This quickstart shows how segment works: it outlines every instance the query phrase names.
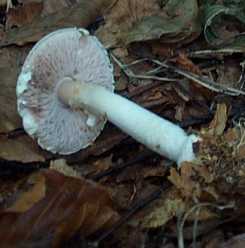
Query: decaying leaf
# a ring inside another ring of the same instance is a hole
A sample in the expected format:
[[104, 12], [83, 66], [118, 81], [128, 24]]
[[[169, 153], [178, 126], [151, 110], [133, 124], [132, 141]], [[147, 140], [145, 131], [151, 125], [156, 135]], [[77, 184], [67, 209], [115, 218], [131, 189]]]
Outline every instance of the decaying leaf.
[[227, 108], [226, 104], [222, 103], [224, 104], [219, 104], [217, 105], [217, 109], [213, 120], [212, 121], [209, 126], [208, 133], [214, 135], [222, 135], [225, 129], [227, 120], [228, 118], [227, 112]]
[[178, 194], [175, 190], [172, 190], [168, 192], [164, 192], [164, 194], [160, 199], [153, 203], [153, 206], [148, 209], [146, 209], [138, 214], [134, 220], [133, 219], [132, 224], [137, 224], [141, 226], [143, 228], [155, 228], [160, 227], [166, 224], [168, 221], [184, 212], [186, 208], [186, 205], [183, 199], [180, 198]]
[[98, 29], [97, 35], [103, 42], [108, 47], [116, 45], [122, 38], [123, 35], [127, 35], [129, 29], [133, 27], [133, 25], [144, 17], [152, 14], [156, 14], [159, 10], [157, 0], [148, 1], [150, 0], [143, 1], [137, 0], [119, 0], [113, 5], [109, 12], [105, 17], [106, 21], [106, 25]]
[[[176, 188], [172, 187], [164, 192], [159, 199], [152, 203], [152, 205], [147, 208], [143, 210], [138, 214], [137, 213], [136, 217], [129, 223], [134, 226], [139, 226], [142, 228], [157, 228], [165, 225], [169, 221], [175, 217], [178, 217], [183, 215], [190, 210], [192, 205], [191, 201], [187, 201], [184, 199]], [[188, 215], [187, 220], [193, 221], [194, 220], [206, 220], [211, 219], [215, 217], [215, 215], [212, 211], [204, 207], [199, 209], [198, 216], [195, 212]]]
[[228, 142], [231, 146], [236, 144], [238, 142], [239, 138], [239, 133], [237, 129], [238, 128], [230, 128], [225, 132], [224, 136], [227, 143]]
[[5, 28], [6, 26], [6, 30], [13, 28], [20, 27], [30, 23], [36, 18], [40, 17], [42, 9], [43, 9], [43, 3], [36, 2], [32, 2], [26, 5], [20, 6], [19, 6], [16, 8], [12, 8], [8, 11], [6, 23]]
[[192, 177], [193, 176], [195, 175], [195, 172], [193, 168], [193, 164], [189, 163], [184, 163], [182, 164], [180, 173], [179, 174], [175, 168], [171, 168], [170, 171], [170, 175], [168, 178], [175, 186], [178, 189], [182, 192], [182, 195], [188, 198], [198, 197], [199, 199], [201, 191], [200, 186], [200, 185], [193, 180]]
[[197, 19], [198, 9], [197, 0], [187, 0], [183, 1], [169, 0], [162, 7], [159, 1], [155, 0], [147, 0], [143, 1], [137, 0], [119, 0], [113, 7], [106, 18], [106, 25], [100, 28], [97, 33], [98, 36], [108, 48], [119, 45], [126, 45], [133, 42], [160, 39], [165, 42], [175, 43], [178, 42], [182, 42], [192, 36], [196, 37], [200, 31], [200, 26]]
[[33, 139], [26, 135], [22, 135], [14, 138], [9, 138], [5, 136], [0, 136], [0, 158], [7, 160], [13, 161], [17, 161], [25, 163], [32, 162], [38, 162], [45, 161], [45, 153], [46, 155], [49, 153], [44, 152], [39, 148], [37, 144]]
[[[207, 168], [205, 174], [209, 175], [210, 180], [206, 180], [204, 175], [205, 183], [210, 184], [205, 190], [216, 198], [220, 195], [224, 194], [235, 194], [235, 192], [241, 195], [241, 191], [244, 187], [244, 158], [245, 154], [244, 149], [244, 129], [242, 125], [237, 125], [237, 127], [231, 128], [224, 133], [227, 119], [227, 110], [225, 104], [221, 104], [217, 106], [217, 110], [213, 120], [210, 125], [210, 129], [203, 131], [201, 135], [202, 139], [200, 143], [197, 161], [198, 163]], [[195, 169], [199, 173], [202, 171]], [[241, 188], [237, 186], [241, 184]]]
[[79, 232], [82, 236], [86, 236], [100, 230], [105, 230], [118, 220], [118, 213], [113, 209], [113, 205], [110, 196], [105, 188], [88, 180], [75, 178], [71, 177], [67, 177], [53, 170], [45, 170], [31, 176], [23, 187], [25, 190], [11, 206], [0, 213], [0, 233], [1, 245], [5, 247], [36, 247], [37, 244], [43, 247], [60, 247], [61, 242], [70, 239], [74, 234]]
[[37, 18], [31, 23], [17, 29], [12, 29], [6, 32], [4, 37], [0, 41], [0, 47], [9, 45], [14, 44], [21, 46], [27, 43], [33, 42], [37, 41], [45, 35], [57, 29], [62, 28], [74, 26], [81, 27], [85, 27], [94, 22], [98, 16], [102, 14], [103, 11], [113, 3], [109, 0], [94, 0], [90, 1], [82, 0], [80, 3], [70, 8], [65, 8], [51, 15], [46, 16], [42, 18]]

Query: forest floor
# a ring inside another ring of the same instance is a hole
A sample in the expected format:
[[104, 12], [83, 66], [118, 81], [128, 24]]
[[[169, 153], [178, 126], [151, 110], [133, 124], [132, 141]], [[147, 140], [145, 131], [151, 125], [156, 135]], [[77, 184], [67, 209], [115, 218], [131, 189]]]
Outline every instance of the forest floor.
[[[245, 2], [240, 0], [75, 0], [0, 0], [0, 211], [0, 247], [51, 247], [176, 248], [245, 248], [245, 61]], [[17, 79], [27, 55], [35, 43], [51, 31], [67, 27], [83, 27], [98, 38], [107, 50], [114, 68], [115, 92], [131, 100], [141, 106], [179, 125], [189, 133], [195, 133], [202, 139], [196, 150], [196, 159], [191, 162], [183, 162], [179, 167], [173, 162], [149, 150], [108, 122], [100, 135], [92, 145], [74, 154], [63, 156], [43, 150], [23, 129], [21, 118], [17, 111], [16, 86]]]

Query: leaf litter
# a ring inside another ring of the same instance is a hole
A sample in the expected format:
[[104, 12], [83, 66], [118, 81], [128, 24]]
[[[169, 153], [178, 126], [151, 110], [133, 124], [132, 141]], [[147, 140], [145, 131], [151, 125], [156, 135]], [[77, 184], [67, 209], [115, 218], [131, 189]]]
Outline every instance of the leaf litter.
[[[80, 247], [84, 240], [98, 247], [226, 247], [244, 247], [245, 223], [244, 225], [245, 153], [244, 50], [245, 6], [243, 1], [195, 0], [139, 1], [119, 0], [115, 1], [97, 0], [89, 1], [47, 0], [33, 1], [29, 0], [16, 2], [6, 1], [0, 2], [0, 75], [0, 169], [9, 164], [24, 166], [38, 165], [36, 171], [20, 173], [13, 168], [10, 177], [1, 179], [0, 201], [1, 246], [8, 247], [19, 245], [35, 247], [60, 247], [70, 241], [74, 247]], [[94, 145], [73, 155], [65, 156], [53, 155], [40, 149], [33, 140], [25, 135], [16, 108], [15, 88], [17, 75], [32, 44], [48, 33], [56, 29], [70, 26], [79, 26], [87, 28], [94, 32], [109, 50], [115, 69], [116, 91], [159, 115], [179, 124], [189, 131], [198, 133], [202, 140], [196, 147], [198, 155], [196, 161], [183, 163], [180, 170], [174, 167], [173, 163], [147, 150], [109, 124]]]

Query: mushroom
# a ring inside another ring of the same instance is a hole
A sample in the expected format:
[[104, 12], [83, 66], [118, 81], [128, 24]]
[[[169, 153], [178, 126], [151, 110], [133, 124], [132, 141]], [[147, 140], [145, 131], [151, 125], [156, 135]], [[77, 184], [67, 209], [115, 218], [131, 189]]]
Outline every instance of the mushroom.
[[183, 129], [176, 125], [139, 106], [133, 102], [114, 93], [114, 87], [113, 68], [106, 51], [96, 37], [89, 34], [87, 30], [75, 28], [66, 28], [51, 33], [39, 41], [33, 48], [26, 59], [17, 82], [17, 99], [18, 110], [23, 120], [23, 126], [27, 133], [36, 139], [41, 147], [54, 153], [65, 154], [70, 154], [78, 151], [93, 143], [102, 130], [107, 119], [126, 133], [150, 149], [180, 164], [183, 161], [189, 161], [194, 159], [193, 143], [197, 142], [198, 138], [195, 134], [187, 135]]

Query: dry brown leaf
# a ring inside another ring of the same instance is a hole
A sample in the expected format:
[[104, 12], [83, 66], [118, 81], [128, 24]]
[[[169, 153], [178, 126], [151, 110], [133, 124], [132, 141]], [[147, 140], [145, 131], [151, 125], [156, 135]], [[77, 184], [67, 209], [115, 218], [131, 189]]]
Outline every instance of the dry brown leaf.
[[160, 7], [157, 0], [143, 0], [145, 1], [139, 0], [117, 0], [115, 4], [108, 14], [105, 18], [106, 22], [106, 25], [98, 30], [97, 35], [103, 42], [108, 48], [117, 44], [118, 44], [120, 37], [127, 33], [130, 28], [144, 17], [154, 15], [160, 12]]
[[40, 149], [35, 141], [27, 135], [21, 135], [21, 136], [13, 138], [8, 138], [5, 136], [0, 136], [0, 158], [7, 160], [14, 161], [19, 161], [24, 163], [33, 162], [38, 162], [45, 161], [45, 157], [47, 157], [48, 152], [44, 152]]
[[[45, 170], [36, 174], [36, 180], [33, 181], [33, 187], [27, 188], [25, 193], [19, 195], [18, 203], [14, 204], [12, 208], [7, 209], [0, 214], [0, 223], [1, 233], [0, 231], [1, 246], [6, 247], [14, 247], [18, 246], [25, 247], [60, 247], [62, 242], [72, 237], [75, 233], [80, 232], [82, 236], [86, 236], [100, 230], [105, 230], [118, 220], [119, 217], [116, 211], [113, 210], [113, 205], [110, 196], [105, 188], [88, 180], [67, 177], [53, 170]], [[39, 197], [32, 197], [37, 194], [37, 188], [45, 188], [45, 196], [33, 205], [28, 203]], [[22, 209], [30, 208], [24, 212], [19, 213], [18, 206]]]
[[168, 180], [174, 184], [176, 188], [180, 190], [182, 193], [182, 195], [188, 198], [199, 197], [201, 192], [200, 191], [200, 185], [192, 179], [192, 176], [195, 175], [195, 172], [193, 168], [193, 164], [186, 162], [182, 163], [182, 164], [180, 173], [179, 174], [175, 168], [171, 168], [170, 171], [170, 176], [168, 176]]
[[26, 5], [20, 6], [19, 6], [16, 8], [12, 8], [8, 11], [7, 15], [6, 26], [5, 24], [6, 30], [10, 29], [14, 27], [20, 27], [30, 23], [36, 18], [40, 17], [42, 9], [43, 9], [43, 3], [33, 2], [30, 3]]
[[10, 45], [15, 44], [20, 46], [30, 42], [35, 42], [42, 38], [45, 35], [57, 29], [62, 28], [75, 26], [80, 27], [86, 27], [90, 24], [94, 22], [98, 16], [100, 16], [105, 9], [112, 5], [112, 0], [91, 0], [89, 1], [85, 0], [81, 0], [80, 3], [70, 8], [64, 8], [56, 13], [40, 18], [35, 19], [32, 23], [16, 29], [12, 29], [6, 32], [4, 37], [0, 41], [0, 47]]
[[208, 169], [208, 167], [206, 166], [198, 165], [200, 166], [197, 166], [194, 168], [196, 172], [197, 171], [199, 176], [204, 179], [205, 183], [209, 184], [209, 183], [213, 182], [214, 179], [213, 176]]
[[168, 221], [174, 217], [175, 217], [184, 212], [186, 208], [186, 204], [184, 201], [179, 195], [176, 190], [172, 189], [164, 192], [160, 199], [155, 201], [152, 206], [143, 210], [138, 214], [136, 216], [131, 222], [130, 220], [130, 224], [136, 226], [140, 225], [143, 228], [156, 228], [165, 225]]
[[214, 199], [218, 200], [219, 194], [216, 188], [215, 179], [214, 175], [209, 169], [207, 165], [198, 164], [196, 160], [196, 163], [184, 162], [179, 173], [173, 167], [170, 171], [170, 175], [168, 178], [174, 185], [178, 189], [180, 190], [182, 197], [192, 200], [193, 199], [198, 199], [203, 201], [209, 201]]
[[230, 128], [225, 132], [224, 137], [227, 143], [228, 142], [231, 146], [237, 143], [239, 138], [239, 134], [237, 129], [235, 128]]
[[185, 2], [181, 1], [173, 3], [170, 1], [164, 3], [157, 0], [118, 0], [105, 18], [106, 24], [100, 28], [97, 32], [98, 37], [102, 40], [106, 47], [124, 46], [134, 42], [154, 40], [160, 39], [165, 42], [170, 43], [184, 42], [184, 40], [191, 40], [199, 34], [200, 30], [200, 25], [196, 18], [198, 13], [198, 6], [196, 0], [186, 0]]
[[222, 103], [217, 105], [217, 109], [214, 117], [211, 123], [210, 122], [208, 133], [211, 135], [222, 135], [225, 129], [227, 120], [228, 118], [227, 107], [225, 103]]
[[[225, 136], [227, 140], [227, 136], [231, 139], [232, 138], [233, 138], [233, 142], [232, 142], [229, 140], [230, 145], [233, 146], [235, 151], [234, 152], [237, 158], [238, 159], [243, 160], [241, 159], [245, 159], [245, 128], [241, 125], [240, 126], [238, 125], [239, 127], [231, 129], [233, 130], [233, 137], [231, 134], [228, 136], [228, 134]], [[230, 133], [232, 132], [228, 132]]]

